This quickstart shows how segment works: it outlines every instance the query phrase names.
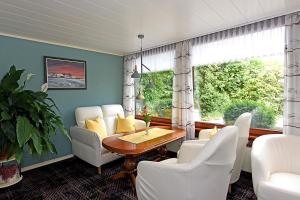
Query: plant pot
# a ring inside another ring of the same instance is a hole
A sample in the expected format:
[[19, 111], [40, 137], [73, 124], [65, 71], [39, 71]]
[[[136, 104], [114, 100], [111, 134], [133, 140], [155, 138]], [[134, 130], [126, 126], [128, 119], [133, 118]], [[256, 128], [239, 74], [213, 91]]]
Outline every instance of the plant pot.
[[20, 173], [20, 170], [18, 164], [15, 159], [9, 159], [11, 160], [6, 160], [0, 161], [1, 162], [0, 169], [0, 188], [3, 188], [11, 186], [21, 181], [23, 177], [22, 176]]
[[9, 159], [8, 158], [8, 154], [7, 152], [8, 150], [7, 145], [5, 145], [0, 153], [0, 161], [5, 160]]

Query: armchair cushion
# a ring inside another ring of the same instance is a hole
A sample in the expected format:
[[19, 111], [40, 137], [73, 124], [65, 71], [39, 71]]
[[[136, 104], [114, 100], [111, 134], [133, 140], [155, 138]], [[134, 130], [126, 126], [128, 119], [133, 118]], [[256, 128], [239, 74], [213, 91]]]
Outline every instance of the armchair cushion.
[[[187, 163], [193, 160], [201, 151], [205, 145], [205, 143], [200, 142], [202, 141], [199, 141], [195, 142], [184, 142], [180, 148], [180, 150], [178, 152], [178, 158], [177, 163]], [[196, 141], [195, 139], [194, 141]]]
[[208, 141], [209, 139], [209, 135], [212, 129], [204, 129], [200, 131], [199, 134], [198, 139], [204, 141]]
[[278, 200], [286, 199], [291, 200], [296, 200], [300, 199], [300, 175], [289, 173], [275, 173], [270, 176], [270, 177], [269, 181], [264, 181], [260, 183], [259, 191], [258, 194], [258, 198], [263, 200], [267, 199]]

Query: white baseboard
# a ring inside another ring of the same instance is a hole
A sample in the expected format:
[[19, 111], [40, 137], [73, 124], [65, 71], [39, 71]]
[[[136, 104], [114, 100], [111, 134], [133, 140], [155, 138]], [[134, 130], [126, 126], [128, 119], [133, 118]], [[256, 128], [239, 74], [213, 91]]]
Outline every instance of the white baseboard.
[[35, 164], [25, 167], [21, 168], [21, 172], [23, 172], [37, 168], [47, 165], [57, 162], [67, 159], [74, 157], [74, 155], [72, 154], [68, 154], [70, 155], [67, 155], [53, 159], [49, 160], [39, 163]]

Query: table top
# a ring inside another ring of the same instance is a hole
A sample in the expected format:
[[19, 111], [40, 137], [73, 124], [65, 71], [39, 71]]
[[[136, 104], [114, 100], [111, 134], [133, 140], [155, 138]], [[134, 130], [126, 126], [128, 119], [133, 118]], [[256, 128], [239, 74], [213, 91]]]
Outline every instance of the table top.
[[[102, 144], [107, 150], [120, 154], [134, 156], [140, 155], [147, 152], [165, 145], [169, 143], [184, 137], [186, 136], [186, 131], [183, 129], [166, 127], [156, 126], [152, 126], [154, 127], [150, 127], [150, 129], [155, 127], [168, 129], [170, 130], [174, 130], [174, 132], [148, 141], [142, 143], [136, 144], [121, 140], [121, 139], [117, 138], [123, 135], [130, 134], [132, 133], [127, 133], [114, 135], [103, 139]], [[143, 129], [135, 131], [138, 132], [146, 129]]]

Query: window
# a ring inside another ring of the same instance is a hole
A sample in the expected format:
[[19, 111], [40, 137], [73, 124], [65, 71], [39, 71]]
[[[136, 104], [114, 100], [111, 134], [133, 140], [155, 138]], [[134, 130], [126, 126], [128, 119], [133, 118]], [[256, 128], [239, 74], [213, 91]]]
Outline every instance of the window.
[[227, 62], [218, 64], [205, 65], [194, 67], [194, 85], [195, 113], [194, 117], [196, 121], [206, 121], [216, 123], [222, 123], [231, 124], [243, 112], [253, 112], [252, 127], [270, 129], [282, 129], [283, 123], [283, 56], [276, 57], [269, 57], [262, 59], [255, 59], [244, 61]]
[[[283, 123], [283, 89], [284, 77], [283, 73], [284, 57], [284, 42], [285, 30], [283, 20], [284, 18], [279, 17], [272, 19], [199, 37], [191, 40], [191, 65], [195, 66], [193, 71], [194, 83], [194, 117], [195, 121], [204, 121], [223, 124], [232, 124], [241, 113], [248, 112], [253, 112], [253, 117], [251, 126], [256, 128], [273, 129], [282, 129]], [[174, 66], [175, 51], [173, 47], [172, 50], [165, 54], [155, 52], [154, 56], [146, 56], [145, 60], [151, 67], [152, 72], [144, 75], [136, 91], [142, 90], [145, 97], [144, 102], [137, 101], [136, 106], [137, 114], [142, 114], [143, 107], [147, 106], [151, 114], [158, 117], [171, 118], [172, 112], [172, 91], [173, 75], [170, 66]], [[149, 87], [151, 82], [155, 82], [155, 87]]]
[[149, 111], [151, 115], [156, 117], [171, 118], [172, 112], [172, 90], [173, 72], [171, 69], [166, 71], [154, 72], [143, 74], [142, 80], [140, 84], [137, 84], [137, 91], [141, 90], [146, 100], [142, 101], [136, 100], [136, 114], [142, 114], [143, 108], [145, 106], [147, 106]]

